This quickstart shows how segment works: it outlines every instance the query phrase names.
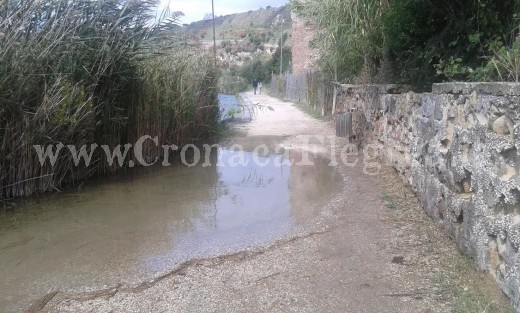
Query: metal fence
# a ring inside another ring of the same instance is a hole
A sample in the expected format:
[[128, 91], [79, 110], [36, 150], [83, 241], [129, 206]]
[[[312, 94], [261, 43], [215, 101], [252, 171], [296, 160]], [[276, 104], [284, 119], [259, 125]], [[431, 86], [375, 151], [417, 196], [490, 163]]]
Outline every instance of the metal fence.
[[340, 113], [336, 115], [335, 124], [336, 122], [336, 134], [338, 137], [342, 137], [350, 139], [352, 136], [352, 113], [350, 112], [343, 112], [345, 113]]
[[271, 94], [274, 96], [297, 103], [303, 103], [311, 107], [316, 111], [321, 113], [323, 116], [332, 114], [333, 101], [334, 95], [334, 84], [324, 79], [320, 72], [306, 72], [308, 73], [295, 75], [296, 74], [274, 75], [272, 76], [271, 87]]

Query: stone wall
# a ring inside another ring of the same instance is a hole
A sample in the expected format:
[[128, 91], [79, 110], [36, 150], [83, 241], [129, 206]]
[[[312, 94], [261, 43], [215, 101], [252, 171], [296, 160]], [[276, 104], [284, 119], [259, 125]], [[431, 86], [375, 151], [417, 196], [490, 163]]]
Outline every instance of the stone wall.
[[440, 223], [464, 251], [471, 256], [482, 270], [489, 271], [496, 279], [505, 293], [520, 307], [520, 175], [520, 84], [500, 83], [455, 83], [433, 85], [433, 92], [420, 94], [409, 92], [407, 86], [385, 85], [359, 86], [343, 85], [338, 92], [338, 106], [340, 110], [353, 112], [354, 141], [363, 146], [377, 147], [382, 159], [392, 165], [406, 182], [412, 186], [420, 199], [426, 212]]
[[293, 12], [291, 13], [292, 21], [292, 70], [293, 74], [303, 74], [307, 72], [316, 70], [315, 63], [317, 56], [316, 51], [310, 48], [310, 43], [314, 37], [314, 30]]

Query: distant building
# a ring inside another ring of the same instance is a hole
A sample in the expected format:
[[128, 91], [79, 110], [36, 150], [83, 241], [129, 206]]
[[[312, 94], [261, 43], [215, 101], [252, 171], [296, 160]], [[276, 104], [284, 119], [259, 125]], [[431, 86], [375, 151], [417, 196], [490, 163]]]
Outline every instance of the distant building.
[[310, 26], [305, 22], [294, 12], [291, 12], [292, 22], [292, 70], [293, 74], [302, 74], [307, 72], [317, 70], [316, 66], [317, 54], [315, 50], [310, 47], [310, 43], [315, 36], [315, 32], [311, 24]]

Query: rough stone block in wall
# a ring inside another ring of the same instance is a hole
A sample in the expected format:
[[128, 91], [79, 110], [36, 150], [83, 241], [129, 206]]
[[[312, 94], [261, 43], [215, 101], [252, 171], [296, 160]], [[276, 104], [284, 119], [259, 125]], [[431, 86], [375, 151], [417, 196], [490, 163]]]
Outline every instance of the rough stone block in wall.
[[339, 90], [338, 101], [343, 110], [352, 111], [354, 118], [353, 122], [357, 143], [364, 146], [377, 145], [382, 158], [399, 172], [402, 178], [413, 187], [428, 214], [439, 221], [462, 249], [474, 259], [482, 270], [488, 270], [495, 278], [507, 295], [513, 299], [520, 312], [520, 186], [520, 84], [497, 83], [487, 84], [454, 83], [433, 85], [433, 93], [416, 94], [394, 86], [359, 86], [345, 85]]

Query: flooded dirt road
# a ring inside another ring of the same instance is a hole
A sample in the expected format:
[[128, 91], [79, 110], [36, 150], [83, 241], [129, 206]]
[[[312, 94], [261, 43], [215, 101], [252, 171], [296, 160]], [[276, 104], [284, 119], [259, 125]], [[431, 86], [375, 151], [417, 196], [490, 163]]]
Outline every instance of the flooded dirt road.
[[[356, 167], [330, 166], [327, 158], [317, 157], [313, 166], [219, 167], [180, 167], [149, 169], [101, 183], [91, 182], [79, 192], [70, 192], [34, 202], [2, 215], [0, 238], [1, 289], [0, 302], [9, 312], [30, 307], [31, 312], [353, 312], [451, 312], [460, 301], [446, 288], [463, 259], [453, 244], [421, 210], [412, 193], [387, 171], [378, 176], [364, 175], [362, 161]], [[310, 118], [291, 104], [267, 96], [248, 93], [243, 97], [274, 109], [261, 111], [252, 122], [233, 125], [239, 135], [223, 143], [224, 148], [214, 160], [228, 161], [236, 155], [229, 147], [238, 143], [247, 147], [246, 159], [254, 158], [252, 148], [260, 144], [283, 147], [285, 152], [255, 155], [265, 161], [301, 160], [305, 135], [333, 136], [333, 125]], [[479, 286], [490, 281], [467, 268], [462, 275]], [[313, 145], [311, 150], [325, 156], [334, 147], [340, 147], [346, 143], [339, 140], [330, 146]]]
[[[141, 169], [101, 182], [90, 182], [80, 192], [68, 192], [33, 200], [0, 216], [0, 288], [1, 292], [0, 305], [13, 313], [29, 306], [32, 301], [51, 291], [83, 292], [117, 285], [136, 286], [147, 280], [163, 274], [189, 260], [227, 254], [272, 243], [298, 231], [321, 214], [318, 210], [327, 199], [341, 190], [342, 176], [324, 159], [314, 159], [314, 166], [293, 167], [283, 158], [298, 158], [298, 150], [276, 155], [275, 147], [284, 138], [272, 137], [257, 137], [254, 141], [260, 144], [269, 143], [269, 151], [262, 151], [262, 155], [254, 154], [253, 150], [241, 152], [227, 149], [224, 142], [221, 150], [213, 149], [210, 157], [211, 166], [204, 167], [202, 163], [190, 168], [182, 164], [164, 168]], [[233, 159], [242, 160], [243, 164], [235, 165]]]

